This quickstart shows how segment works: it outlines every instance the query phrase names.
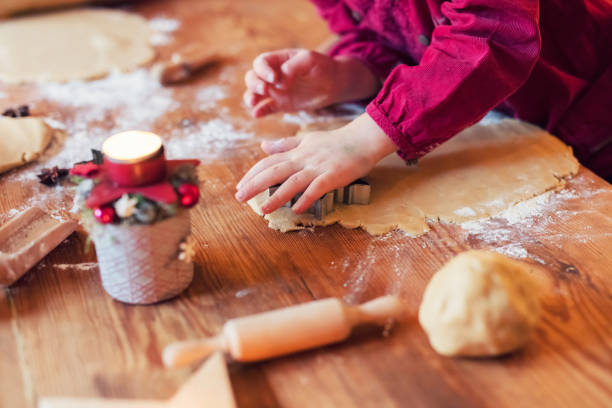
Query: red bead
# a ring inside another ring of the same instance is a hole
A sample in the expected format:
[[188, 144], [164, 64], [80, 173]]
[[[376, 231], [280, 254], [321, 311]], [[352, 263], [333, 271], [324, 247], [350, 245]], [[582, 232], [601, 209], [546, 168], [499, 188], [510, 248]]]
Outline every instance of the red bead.
[[182, 207], [188, 208], [192, 207], [196, 205], [199, 199], [199, 190], [198, 186], [190, 183], [185, 183], [178, 187], [177, 191], [180, 197], [180, 203]]
[[102, 206], [104, 207], [99, 207], [94, 210], [94, 215], [98, 222], [102, 224], [107, 224], [111, 223], [115, 220], [116, 216], [115, 209], [111, 206]]

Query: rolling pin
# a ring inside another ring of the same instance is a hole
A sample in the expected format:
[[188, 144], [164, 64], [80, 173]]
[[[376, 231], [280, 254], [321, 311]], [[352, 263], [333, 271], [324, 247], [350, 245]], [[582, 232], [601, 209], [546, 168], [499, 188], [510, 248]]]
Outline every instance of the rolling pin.
[[214, 64], [218, 63], [223, 58], [217, 53], [209, 50], [201, 46], [194, 44], [189, 44], [177, 52], [173, 53], [169, 61], [158, 63], [153, 69], [154, 75], [158, 78], [160, 83], [165, 86], [176, 84], [187, 80], [191, 78], [197, 73]]
[[70, 221], [66, 222], [57, 220], [38, 208], [33, 207], [16, 216], [0, 228], [0, 288], [10, 286], [60, 244], [65, 239], [77, 229], [77, 223]]
[[167, 367], [181, 367], [197, 361], [216, 351], [222, 351], [229, 354], [236, 361], [248, 362], [266, 359], [342, 341], [349, 336], [353, 327], [363, 324], [375, 324], [384, 325], [393, 319], [400, 317], [404, 308], [398, 297], [387, 295], [357, 306], [350, 306], [342, 303], [339, 299], [330, 298], [262, 313], [229, 320], [223, 326], [222, 333], [217, 336], [203, 339], [173, 343], [163, 349], [162, 360]]

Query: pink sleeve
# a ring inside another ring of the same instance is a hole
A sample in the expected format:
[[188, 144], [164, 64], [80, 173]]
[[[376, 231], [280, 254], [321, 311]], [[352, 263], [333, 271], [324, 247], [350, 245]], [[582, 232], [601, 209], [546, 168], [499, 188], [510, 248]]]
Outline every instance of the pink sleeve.
[[538, 26], [538, 0], [454, 0], [442, 4], [441, 12], [449, 19], [450, 24], [436, 27], [433, 32], [432, 41], [417, 66], [400, 65], [394, 69], [384, 83], [381, 91], [367, 107], [367, 112], [398, 146], [400, 156], [408, 160], [421, 156], [480, 119], [490, 110], [517, 90], [527, 79], [540, 53], [540, 36]]
[[400, 64], [410, 62], [407, 58], [394, 50], [381, 44], [376, 33], [370, 30], [360, 28], [354, 18], [350, 9], [340, 0], [312, 0], [322, 18], [325, 19], [332, 31], [342, 36], [329, 52], [329, 56], [351, 56], [358, 59], [368, 66], [373, 73], [382, 81], [387, 77], [394, 67]]

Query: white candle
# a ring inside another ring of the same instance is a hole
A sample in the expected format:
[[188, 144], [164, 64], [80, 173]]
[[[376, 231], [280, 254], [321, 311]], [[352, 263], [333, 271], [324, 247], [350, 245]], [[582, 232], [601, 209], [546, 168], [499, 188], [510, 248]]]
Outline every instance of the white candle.
[[103, 142], [102, 150], [103, 154], [110, 160], [114, 162], [125, 163], [136, 163], [144, 161], [157, 155], [162, 148], [162, 143], [161, 138], [154, 133], [134, 130], [120, 133], [111, 136]]

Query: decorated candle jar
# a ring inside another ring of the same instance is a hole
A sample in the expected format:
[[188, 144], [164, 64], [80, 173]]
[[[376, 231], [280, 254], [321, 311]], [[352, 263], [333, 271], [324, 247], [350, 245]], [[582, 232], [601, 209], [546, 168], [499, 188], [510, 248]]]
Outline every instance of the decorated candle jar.
[[187, 288], [193, 279], [193, 245], [190, 238], [191, 228], [189, 209], [199, 201], [199, 191], [196, 170], [198, 160], [166, 160], [160, 137], [149, 132], [131, 131], [113, 135], [104, 142], [101, 153], [96, 154], [93, 161], [75, 165], [71, 171], [71, 177], [77, 184], [76, 205], [81, 208], [81, 220], [95, 245], [103, 287], [110, 296], [122, 302], [136, 304], [150, 304], [174, 297]]

